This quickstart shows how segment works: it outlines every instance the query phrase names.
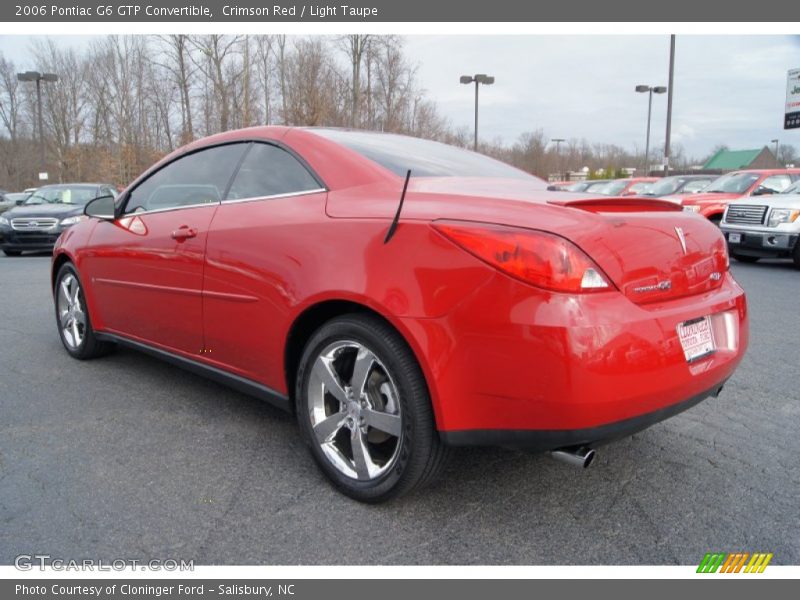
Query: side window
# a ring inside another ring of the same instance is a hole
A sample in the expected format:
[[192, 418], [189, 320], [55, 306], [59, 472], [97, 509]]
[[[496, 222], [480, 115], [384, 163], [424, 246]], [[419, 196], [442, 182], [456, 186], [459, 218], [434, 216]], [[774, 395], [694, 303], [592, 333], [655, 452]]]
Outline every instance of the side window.
[[241, 165], [226, 200], [235, 200], [287, 194], [321, 189], [320, 185], [302, 164], [288, 152], [280, 148], [269, 144], [259, 143], [254, 143]]
[[136, 187], [131, 193], [125, 208], [127, 214], [213, 203], [217, 203], [221, 200], [233, 172], [247, 146], [243, 143], [236, 143], [201, 150], [178, 159], [159, 170]]
[[759, 187], [767, 188], [777, 193], [782, 191], [792, 183], [791, 179], [789, 175], [774, 175], [766, 178], [764, 180]]

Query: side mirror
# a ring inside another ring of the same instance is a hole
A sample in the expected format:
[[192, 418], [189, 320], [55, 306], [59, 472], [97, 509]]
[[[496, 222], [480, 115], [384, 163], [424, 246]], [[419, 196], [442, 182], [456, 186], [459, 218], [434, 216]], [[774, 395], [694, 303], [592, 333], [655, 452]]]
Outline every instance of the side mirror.
[[25, 200], [26, 199], [17, 199], [15, 203], [16, 206], [20, 206], [24, 204]]
[[85, 205], [84, 214], [89, 217], [93, 217], [105, 220], [113, 220], [115, 217], [115, 198], [110, 195], [104, 195], [93, 199]]
[[770, 195], [775, 193], [775, 191], [769, 188], [763, 186], [759, 186], [753, 191], [752, 195], [755, 196], [766, 195]]

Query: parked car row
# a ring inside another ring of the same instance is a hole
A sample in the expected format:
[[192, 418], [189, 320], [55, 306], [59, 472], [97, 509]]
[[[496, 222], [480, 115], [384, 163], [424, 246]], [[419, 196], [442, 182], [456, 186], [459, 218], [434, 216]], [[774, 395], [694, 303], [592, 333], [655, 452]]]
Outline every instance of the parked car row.
[[643, 197], [662, 198], [681, 205], [685, 211], [695, 212], [721, 227], [727, 241], [730, 255], [741, 262], [755, 262], [762, 258], [792, 258], [796, 267], [800, 268], [800, 169], [749, 169], [729, 173], [721, 176], [705, 175], [678, 175], [654, 180], [649, 184], [645, 178], [634, 178], [611, 180], [593, 180], [573, 183], [561, 182], [548, 186], [549, 190], [621, 196], [634, 194]]
[[595, 193], [610, 196], [618, 196], [637, 195], [645, 193], [658, 178], [652, 177], [642, 177], [638, 178], [629, 178], [594, 180], [589, 180], [574, 182], [556, 182], [549, 184], [547, 190], [552, 191], [578, 192], [585, 193]]
[[660, 178], [647, 189], [640, 193], [642, 195], [652, 197], [664, 197], [676, 194], [691, 194], [698, 193], [713, 182], [718, 177], [714, 175], [679, 175]]
[[677, 194], [666, 197], [680, 204], [687, 210], [694, 211], [719, 225], [721, 221], [725, 210], [729, 203], [744, 200], [756, 196], [766, 196], [780, 193], [800, 179], [800, 169], [768, 169], [764, 170], [749, 170], [735, 171], [724, 175], [716, 179], [698, 193], [692, 194]]

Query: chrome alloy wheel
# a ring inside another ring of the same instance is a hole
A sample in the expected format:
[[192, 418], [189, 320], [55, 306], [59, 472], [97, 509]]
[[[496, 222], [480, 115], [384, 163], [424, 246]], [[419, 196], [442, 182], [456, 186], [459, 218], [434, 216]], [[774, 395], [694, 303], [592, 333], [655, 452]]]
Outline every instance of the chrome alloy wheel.
[[74, 350], [79, 348], [83, 342], [87, 327], [86, 315], [81, 303], [81, 291], [80, 284], [75, 276], [69, 273], [60, 281], [57, 297], [57, 306], [59, 321], [63, 338], [68, 347]]
[[328, 461], [339, 471], [348, 477], [362, 481], [370, 481], [386, 473], [396, 461], [401, 446], [402, 422], [398, 390], [390, 375], [374, 353], [357, 341], [337, 341], [327, 346], [317, 357], [311, 370], [308, 387], [307, 405], [314, 437]]

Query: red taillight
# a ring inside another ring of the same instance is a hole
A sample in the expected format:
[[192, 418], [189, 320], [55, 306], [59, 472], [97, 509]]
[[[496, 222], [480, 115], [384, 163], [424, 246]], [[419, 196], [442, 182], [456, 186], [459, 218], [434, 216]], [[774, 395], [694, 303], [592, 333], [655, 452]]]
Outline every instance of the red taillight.
[[491, 224], [445, 221], [438, 221], [433, 224], [434, 228], [460, 247], [512, 277], [539, 287], [554, 291], [572, 293], [584, 293], [610, 290], [612, 286], [600, 268], [581, 250], [571, 242], [560, 236], [540, 231]]

